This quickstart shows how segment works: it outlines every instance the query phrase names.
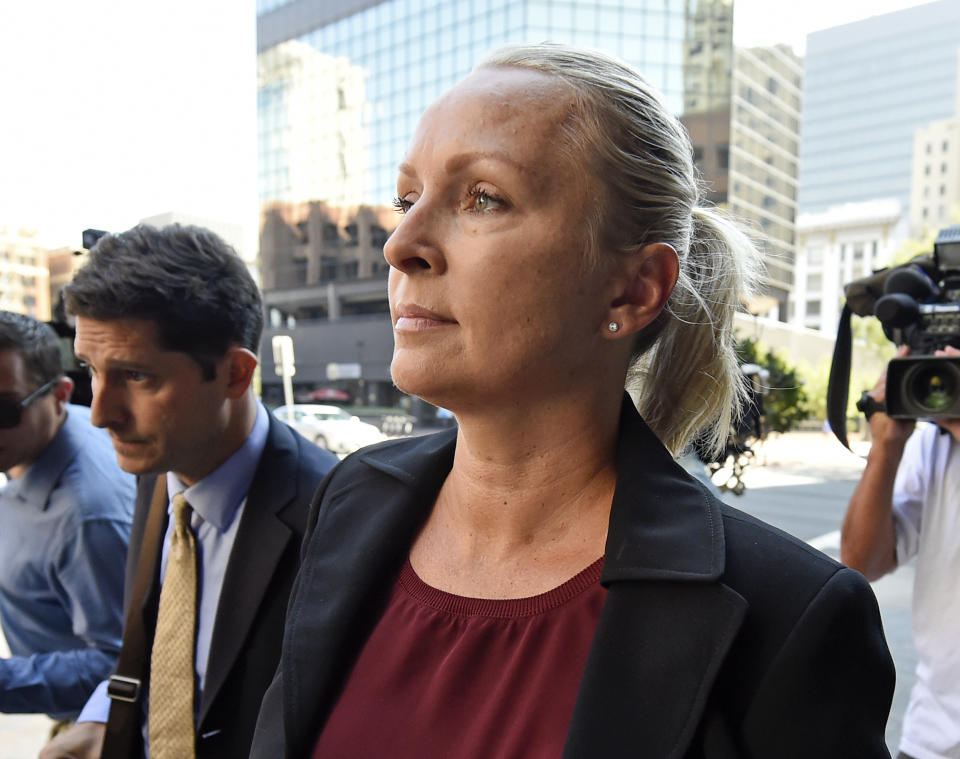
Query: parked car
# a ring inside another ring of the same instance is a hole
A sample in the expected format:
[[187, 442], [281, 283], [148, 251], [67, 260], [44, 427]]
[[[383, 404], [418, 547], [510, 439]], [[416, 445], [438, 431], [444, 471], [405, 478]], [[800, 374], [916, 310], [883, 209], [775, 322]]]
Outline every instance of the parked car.
[[335, 453], [350, 453], [361, 447], [384, 440], [386, 436], [375, 426], [364, 422], [337, 406], [314, 404], [295, 404], [276, 408], [274, 412], [277, 418], [289, 424], [307, 439]]
[[377, 427], [386, 435], [395, 437], [412, 434], [417, 421], [416, 417], [399, 408], [380, 406], [345, 406], [344, 410]]

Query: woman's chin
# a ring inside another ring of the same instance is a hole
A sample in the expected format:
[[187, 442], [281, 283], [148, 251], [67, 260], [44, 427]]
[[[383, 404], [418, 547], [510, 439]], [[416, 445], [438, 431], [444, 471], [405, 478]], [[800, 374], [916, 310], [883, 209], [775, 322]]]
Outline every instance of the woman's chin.
[[453, 394], [454, 384], [444, 372], [442, 366], [424, 366], [417, 362], [399, 361], [395, 358], [391, 365], [391, 377], [394, 384], [401, 391], [409, 395], [418, 397], [436, 406], [446, 406], [451, 400]]

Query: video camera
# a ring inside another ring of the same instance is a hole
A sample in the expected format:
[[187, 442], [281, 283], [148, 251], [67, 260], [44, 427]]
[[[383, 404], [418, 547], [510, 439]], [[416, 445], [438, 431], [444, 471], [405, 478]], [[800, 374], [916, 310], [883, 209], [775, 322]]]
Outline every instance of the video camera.
[[895, 344], [910, 346], [911, 356], [893, 359], [888, 365], [886, 387], [886, 413], [895, 418], [960, 418], [960, 357], [934, 356], [935, 351], [950, 346], [960, 348], [960, 224], [939, 230], [932, 255], [922, 255], [901, 266], [881, 270], [844, 286], [846, 301], [841, 318], [828, 391], [828, 421], [842, 443], [846, 444], [845, 419], [850, 358], [850, 313], [862, 316], [875, 315], [880, 321], [885, 335]]

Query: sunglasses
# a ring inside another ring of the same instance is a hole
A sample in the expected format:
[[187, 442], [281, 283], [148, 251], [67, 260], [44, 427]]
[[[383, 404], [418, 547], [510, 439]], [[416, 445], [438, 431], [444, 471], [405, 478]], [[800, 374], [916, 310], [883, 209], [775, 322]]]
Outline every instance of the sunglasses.
[[6, 429], [18, 427], [21, 421], [23, 410], [27, 408], [31, 403], [51, 390], [58, 383], [59, 377], [48, 382], [29, 395], [21, 401], [17, 401], [6, 399], [0, 399], [0, 429]]

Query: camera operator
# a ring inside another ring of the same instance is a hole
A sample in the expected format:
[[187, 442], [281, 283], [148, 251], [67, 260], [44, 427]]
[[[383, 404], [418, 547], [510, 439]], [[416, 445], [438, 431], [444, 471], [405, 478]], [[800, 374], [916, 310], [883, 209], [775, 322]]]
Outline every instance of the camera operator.
[[[960, 591], [957, 586], [960, 568], [960, 418], [942, 419], [917, 427], [914, 420], [892, 418], [880, 410], [867, 410], [872, 443], [863, 474], [850, 500], [842, 527], [841, 560], [847, 565], [862, 572], [871, 582], [916, 556], [912, 623], [914, 644], [918, 655], [917, 677], [904, 720], [899, 759], [943, 759], [960, 757]], [[886, 371], [869, 394], [878, 404], [886, 401]], [[935, 352], [939, 356], [960, 357], [960, 350], [950, 347]], [[896, 354], [902, 358], [910, 352], [905, 345]]]

